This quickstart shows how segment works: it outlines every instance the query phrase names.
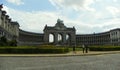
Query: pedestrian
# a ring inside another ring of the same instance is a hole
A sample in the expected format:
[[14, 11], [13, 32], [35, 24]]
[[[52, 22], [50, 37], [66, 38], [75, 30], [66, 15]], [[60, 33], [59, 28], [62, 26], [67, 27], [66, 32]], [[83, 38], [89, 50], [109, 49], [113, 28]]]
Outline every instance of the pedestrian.
[[88, 52], [88, 45], [85, 45], [85, 48], [87, 54]]
[[75, 51], [75, 46], [73, 46], [73, 51]]
[[82, 46], [83, 52], [84, 54], [85, 49], [85, 45], [84, 44]]
[[73, 47], [73, 53], [75, 53], [76, 55], [75, 46], [73, 46]]

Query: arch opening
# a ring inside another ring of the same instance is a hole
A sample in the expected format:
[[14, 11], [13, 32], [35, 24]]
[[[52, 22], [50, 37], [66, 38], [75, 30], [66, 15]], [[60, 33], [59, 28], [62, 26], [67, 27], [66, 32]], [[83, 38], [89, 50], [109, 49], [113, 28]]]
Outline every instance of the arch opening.
[[63, 37], [62, 34], [58, 34], [58, 42], [60, 45], [63, 41]]
[[49, 34], [49, 43], [54, 43], [54, 34]]
[[70, 34], [66, 34], [66, 44], [69, 45], [70, 45], [71, 39]]
[[70, 38], [68, 34], [66, 36], [66, 40], [68, 40]]

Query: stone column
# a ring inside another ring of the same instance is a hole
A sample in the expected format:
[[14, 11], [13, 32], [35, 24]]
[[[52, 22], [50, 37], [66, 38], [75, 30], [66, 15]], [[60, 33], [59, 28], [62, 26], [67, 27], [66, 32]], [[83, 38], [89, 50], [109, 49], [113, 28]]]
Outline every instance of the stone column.
[[48, 44], [49, 42], [49, 33], [45, 33], [44, 36], [44, 40], [45, 44]]
[[[3, 17], [2, 16], [2, 11], [0, 9], [0, 17]], [[0, 27], [2, 24], [2, 19], [0, 18]]]
[[63, 33], [62, 35], [63, 45], [67, 44], [66, 43], [66, 33]]
[[58, 33], [54, 33], [54, 43], [57, 44], [58, 44]]
[[70, 42], [72, 46], [75, 46], [76, 44], [76, 36], [74, 32], [73, 33], [72, 31], [71, 35], [70, 39], [71, 37], [71, 42]]

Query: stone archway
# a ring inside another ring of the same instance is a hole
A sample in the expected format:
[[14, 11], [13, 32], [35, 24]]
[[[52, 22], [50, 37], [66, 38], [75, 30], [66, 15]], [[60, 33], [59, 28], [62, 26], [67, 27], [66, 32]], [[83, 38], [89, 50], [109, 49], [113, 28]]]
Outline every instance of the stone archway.
[[[58, 19], [56, 24], [54, 25], [56, 26], [50, 27], [52, 26], [48, 26], [46, 25], [44, 29], [44, 41], [45, 43], [49, 43], [49, 34], [51, 34], [51, 32], [54, 36], [54, 43], [52, 44], [57, 45], [59, 45], [57, 44], [62, 45], [68, 45], [69, 44], [71, 46], [75, 46], [76, 44], [76, 33], [75, 35], [76, 31], [74, 27], [73, 28], [69, 28], [65, 26], [62, 20]], [[67, 34], [69, 38], [70, 39], [66, 40], [67, 36]], [[68, 43], [68, 41], [69, 41], [69, 42]]]

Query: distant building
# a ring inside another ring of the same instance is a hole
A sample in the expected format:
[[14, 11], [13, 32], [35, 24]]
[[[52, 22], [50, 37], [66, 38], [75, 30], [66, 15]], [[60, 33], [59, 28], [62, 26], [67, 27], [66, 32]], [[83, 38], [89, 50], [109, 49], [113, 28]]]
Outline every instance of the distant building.
[[[76, 36], [76, 29], [73, 27], [69, 28], [71, 27], [66, 27], [64, 24], [62, 20], [58, 19], [56, 24], [54, 25], [56, 26], [48, 26], [46, 25], [44, 29], [43, 28], [44, 33], [35, 33], [29, 32], [19, 29], [19, 26], [18, 22], [14, 21], [12, 21], [10, 17], [7, 14], [6, 16], [6, 11], [1, 10], [1, 7], [0, 10], [0, 37], [4, 36], [8, 39], [6, 40], [17, 40], [18, 43], [16, 44], [24, 46], [26, 45], [33, 46], [38, 46], [44, 44], [52, 44], [56, 45], [73, 46], [86, 44], [89, 45], [120, 45], [120, 28], [114, 29], [106, 32], [90, 34], [77, 34]], [[52, 43], [48, 40], [50, 40], [50, 34], [52, 34], [54, 39], [53, 39], [54, 41]]]
[[4, 36], [9, 40], [18, 40], [19, 34], [19, 26], [18, 22], [14, 21], [12, 21], [10, 17], [7, 15], [6, 16], [6, 11], [4, 11], [0, 9], [0, 37]]
[[[21, 44], [26, 45], [39, 45], [44, 44], [48, 44], [52, 43], [48, 40], [50, 40], [50, 34], [52, 34], [54, 39], [53, 43], [52, 44], [56, 45], [60, 45], [73, 46], [86, 44], [89, 45], [117, 45], [115, 46], [120, 45], [120, 28], [115, 29], [105, 32], [100, 33], [86, 34], [77, 34], [76, 36], [76, 29], [74, 27], [70, 28], [66, 27], [63, 23], [63, 20], [62, 22], [56, 21], [58, 22], [54, 25], [56, 26], [48, 26], [46, 25], [43, 31], [44, 31], [43, 35], [42, 33], [40, 34], [28, 32], [21, 30], [19, 32], [19, 40]], [[59, 35], [61, 35], [61, 39], [59, 42], [58, 38], [59, 40]]]

